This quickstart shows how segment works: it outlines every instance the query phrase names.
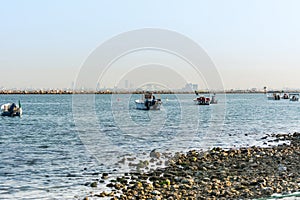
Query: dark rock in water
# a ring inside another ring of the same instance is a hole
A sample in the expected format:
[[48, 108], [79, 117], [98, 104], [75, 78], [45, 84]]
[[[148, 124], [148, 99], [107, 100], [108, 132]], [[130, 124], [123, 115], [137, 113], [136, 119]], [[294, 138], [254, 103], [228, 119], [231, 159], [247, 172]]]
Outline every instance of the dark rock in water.
[[153, 158], [159, 159], [160, 157], [160, 153], [156, 151], [156, 149], [152, 150], [150, 153], [150, 157]]
[[97, 182], [92, 182], [90, 186], [93, 187], [97, 187]]
[[103, 173], [101, 177], [103, 179], [107, 179], [108, 177], [108, 173]]
[[110, 187], [112, 187], [110, 188], [114, 187], [114, 184], [113, 183], [110, 183], [105, 186]]
[[110, 174], [106, 173], [103, 173], [102, 176], [108, 176]]
[[300, 133], [296, 132], [293, 134], [294, 139], [295, 138], [300, 138]]

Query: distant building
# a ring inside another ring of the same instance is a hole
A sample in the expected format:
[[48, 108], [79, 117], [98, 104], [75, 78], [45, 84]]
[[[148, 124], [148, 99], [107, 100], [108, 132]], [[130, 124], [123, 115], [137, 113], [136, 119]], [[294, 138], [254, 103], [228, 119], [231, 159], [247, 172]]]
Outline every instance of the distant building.
[[195, 91], [199, 90], [198, 89], [198, 84], [192, 84], [192, 89]]
[[198, 89], [198, 84], [187, 83], [185, 86], [185, 87], [182, 88], [182, 91], [188, 92], [193, 91], [197, 91]]
[[130, 85], [130, 89], [133, 89], [134, 88], [134, 84], [132, 83], [128, 84]]
[[127, 80], [125, 80], [125, 89], [128, 89], [129, 85], [129, 81]]

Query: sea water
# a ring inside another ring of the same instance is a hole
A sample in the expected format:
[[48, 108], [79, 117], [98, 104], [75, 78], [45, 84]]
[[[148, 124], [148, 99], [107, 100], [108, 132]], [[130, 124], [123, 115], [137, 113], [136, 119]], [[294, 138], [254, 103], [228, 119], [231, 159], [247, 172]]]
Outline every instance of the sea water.
[[21, 100], [23, 114], [21, 118], [0, 117], [0, 199], [81, 199], [93, 189], [87, 183], [98, 178], [100, 172], [110, 172], [119, 173], [124, 172], [115, 163], [125, 155], [134, 155], [138, 156], [148, 154], [152, 149], [162, 152], [186, 151], [190, 149], [205, 149], [217, 146], [228, 148], [243, 146], [262, 145], [266, 142], [262, 137], [276, 133], [291, 133], [300, 130], [300, 102], [291, 102], [287, 100], [274, 101], [268, 100], [264, 94], [239, 94], [217, 95], [218, 104], [207, 106], [193, 105], [194, 94], [166, 94], [155, 97], [162, 99], [163, 104], [160, 111], [144, 111], [135, 109], [134, 100], [140, 98], [140, 95], [121, 94], [117, 95], [0, 95], [0, 104]]

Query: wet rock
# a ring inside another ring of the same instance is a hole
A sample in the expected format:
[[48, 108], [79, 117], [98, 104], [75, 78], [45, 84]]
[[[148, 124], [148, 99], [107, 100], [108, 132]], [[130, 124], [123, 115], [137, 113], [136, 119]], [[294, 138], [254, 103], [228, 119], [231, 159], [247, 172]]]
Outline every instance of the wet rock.
[[[255, 199], [265, 197], [269, 197], [274, 193], [287, 193], [300, 190], [299, 166], [300, 160], [300, 147], [299, 143], [300, 139], [299, 133], [278, 136], [274, 135], [272, 137], [281, 140], [289, 140], [289, 145], [274, 146], [265, 148], [255, 146], [229, 149], [227, 150], [217, 147], [207, 151], [198, 151], [194, 150], [190, 151], [185, 154], [177, 153], [170, 159], [165, 168], [158, 168], [150, 172], [142, 173], [132, 173], [122, 177], [117, 178], [111, 187], [122, 191], [122, 194], [113, 194], [112, 199], [134, 199], [138, 196], [142, 199], [232, 199]], [[157, 162], [160, 157], [156, 156], [155, 149], [152, 153], [153, 162]], [[144, 161], [139, 162], [144, 164]]]
[[150, 157], [153, 158], [159, 159], [161, 155], [160, 154], [160, 153], [156, 151], [156, 149], [152, 150], [150, 153]]
[[151, 193], [154, 195], [160, 195], [162, 193], [157, 190], [153, 190]]
[[97, 187], [97, 182], [93, 182], [89, 185], [92, 187]]

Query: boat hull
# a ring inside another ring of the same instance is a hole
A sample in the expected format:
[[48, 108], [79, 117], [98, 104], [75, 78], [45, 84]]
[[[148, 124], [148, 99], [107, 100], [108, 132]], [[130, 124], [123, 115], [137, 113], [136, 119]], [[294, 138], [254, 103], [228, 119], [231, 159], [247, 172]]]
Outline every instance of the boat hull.
[[22, 116], [22, 112], [16, 112], [12, 113], [8, 112], [3, 112], [2, 111], [1, 116], [16, 117], [16, 116], [21, 117]]
[[272, 93], [274, 94], [268, 94], [267, 97], [268, 100], [280, 100], [281, 99], [280, 94], [276, 93]]
[[298, 94], [290, 94], [290, 101], [296, 102], [300, 101], [299, 100], [300, 95]]
[[208, 102], [203, 102], [195, 101], [195, 104], [198, 105], [210, 105], [210, 103]]
[[[22, 108], [15, 105], [16, 104], [6, 103], [8, 104], [3, 104], [1, 107], [1, 116], [5, 116], [12, 117], [18, 116], [21, 117], [22, 115]], [[14, 106], [12, 109], [11, 106]], [[19, 104], [20, 106], [20, 103]]]
[[136, 105], [136, 109], [141, 110], [160, 110], [161, 103], [162, 102], [157, 100], [153, 101], [147, 101], [137, 100], [135, 101]]
[[193, 100], [196, 105], [210, 105], [210, 99], [208, 98], [197, 98]]

